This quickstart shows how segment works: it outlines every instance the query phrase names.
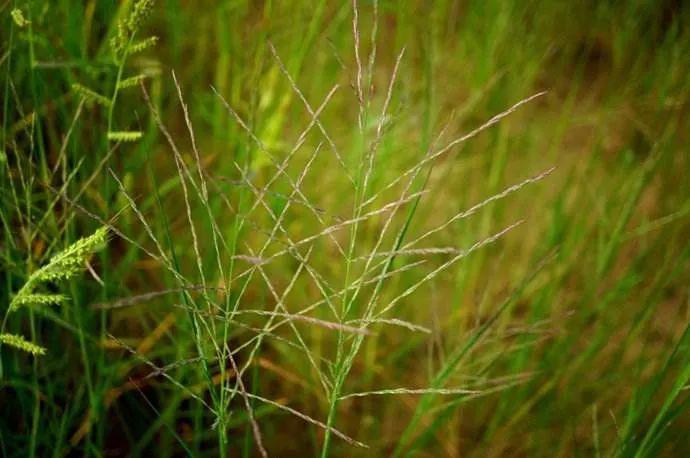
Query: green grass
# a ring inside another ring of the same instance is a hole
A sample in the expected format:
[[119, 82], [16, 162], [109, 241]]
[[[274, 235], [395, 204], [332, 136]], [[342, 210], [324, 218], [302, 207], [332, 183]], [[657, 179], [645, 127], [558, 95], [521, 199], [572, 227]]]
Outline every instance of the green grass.
[[[0, 80], [2, 124], [0, 139], [0, 293], [4, 322], [0, 337], [0, 452], [4, 456], [513, 456], [688, 456], [690, 213], [688, 134], [690, 11], [682, 2], [633, 0], [627, 2], [485, 1], [248, 2], [10, 0], [0, 3]], [[58, 263], [103, 225], [109, 240]]]

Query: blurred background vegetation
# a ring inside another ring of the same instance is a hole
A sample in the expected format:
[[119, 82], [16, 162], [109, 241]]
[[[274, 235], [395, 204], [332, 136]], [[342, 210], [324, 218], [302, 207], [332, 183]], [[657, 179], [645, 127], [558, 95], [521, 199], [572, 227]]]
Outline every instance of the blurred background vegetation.
[[[385, 323], [372, 325], [342, 387], [342, 394], [397, 388], [469, 388], [478, 394], [399, 393], [342, 399], [336, 406], [332, 426], [370, 447], [365, 450], [334, 437], [324, 450], [324, 430], [272, 404], [249, 399], [267, 451], [277, 456], [479, 456], [689, 456], [690, 450], [687, 385], [690, 374], [690, 188], [688, 140], [690, 99], [690, 4], [674, 0], [582, 1], [358, 1], [200, 1], [0, 0], [0, 79], [2, 92], [0, 302], [4, 308], [30, 275], [54, 254], [106, 222], [115, 228], [107, 249], [89, 261], [90, 273], [53, 287], [71, 298], [63, 306], [36, 307], [6, 315], [4, 329], [46, 346], [47, 354], [38, 358], [2, 346], [0, 450], [4, 456], [153, 456], [206, 455], [257, 456], [256, 440], [242, 395], [227, 399], [227, 418], [210, 411], [225, 388], [237, 390], [232, 362], [199, 363], [199, 350], [220, 343], [241, 348], [268, 317], [240, 314], [227, 335], [199, 343], [195, 319], [180, 303], [199, 294], [179, 294], [180, 277], [209, 288], [229, 285], [216, 268], [216, 236], [224, 237], [235, 256], [224, 265], [239, 272], [251, 266], [273, 226], [272, 214], [285, 210], [284, 233], [298, 241], [351, 217], [361, 190], [348, 179], [357, 174], [365, 145], [380, 135], [367, 193], [383, 190], [372, 210], [400, 197], [400, 186], [386, 186], [434, 151], [533, 94], [548, 91], [473, 138], [438, 156], [415, 183], [426, 188], [412, 219], [404, 220], [411, 241], [485, 199], [555, 166], [551, 174], [445, 227], [418, 247], [469, 247], [521, 219], [525, 223], [425, 281], [425, 277], [452, 258], [447, 252], [398, 257], [378, 301], [382, 307], [410, 289], [390, 316], [428, 328], [428, 334]], [[238, 350], [246, 391], [326, 423], [332, 402], [319, 379], [335, 381], [342, 362], [335, 350], [343, 332], [297, 321], [265, 339], [254, 356]], [[353, 233], [344, 229], [301, 250], [301, 255], [276, 257], [238, 291], [235, 283], [217, 299], [246, 310], [271, 310], [284, 290], [286, 308], [293, 314], [322, 297], [315, 276], [342, 289], [350, 272], [337, 247], [347, 247]], [[359, 226], [355, 253], [370, 254], [387, 219], [379, 214]], [[286, 179], [271, 160], [288, 158], [311, 117], [335, 84], [339, 85], [285, 170]], [[156, 123], [156, 112], [193, 176], [185, 189], [177, 157]], [[174, 262], [178, 277], [145, 250], [158, 253], [152, 232]], [[305, 171], [302, 201], [291, 205], [291, 184]], [[208, 202], [194, 192], [197, 169], [208, 180]], [[252, 188], [269, 185], [264, 206], [247, 213], [256, 200]], [[322, 306], [309, 316], [329, 322], [344, 321]], [[191, 142], [175, 79], [184, 97], [196, 142]], [[381, 114], [398, 56], [403, 49], [386, 114]], [[177, 291], [122, 304], [117, 300], [169, 289]], [[117, 54], [117, 39], [124, 34], [124, 46], [141, 45], [139, 52]], [[279, 252], [282, 246], [271, 238], [264, 257]], [[362, 78], [365, 111], [358, 100], [358, 73]], [[148, 225], [130, 207], [134, 201]], [[247, 124], [245, 130], [227, 106]]]

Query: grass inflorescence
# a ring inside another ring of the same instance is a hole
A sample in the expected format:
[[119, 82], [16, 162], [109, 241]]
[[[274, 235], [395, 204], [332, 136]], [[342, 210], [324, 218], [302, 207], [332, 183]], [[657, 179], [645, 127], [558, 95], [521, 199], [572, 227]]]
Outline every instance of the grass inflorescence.
[[[107, 227], [101, 227], [93, 234], [78, 240], [60, 252], [52, 256], [47, 264], [31, 273], [26, 280], [24, 284], [13, 296], [9, 304], [2, 327], [5, 328], [8, 314], [24, 307], [58, 305], [68, 300], [68, 296], [61, 294], [37, 292], [41, 287], [58, 282], [67, 280], [74, 277], [85, 269], [89, 258], [97, 251], [103, 248], [106, 244], [108, 231]], [[1, 342], [13, 347], [26, 351], [35, 355], [42, 355], [46, 353], [46, 349], [36, 344], [26, 341], [23, 337], [12, 334], [2, 334], [0, 338]]]

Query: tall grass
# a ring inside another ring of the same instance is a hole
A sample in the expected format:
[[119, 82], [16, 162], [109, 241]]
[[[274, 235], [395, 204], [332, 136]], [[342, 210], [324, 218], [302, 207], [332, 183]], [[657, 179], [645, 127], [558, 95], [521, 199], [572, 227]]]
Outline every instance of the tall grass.
[[0, 152], [2, 295], [6, 307], [0, 339], [3, 416], [0, 449], [7, 456], [119, 455], [194, 456], [516, 456], [681, 456], [687, 453], [687, 402], [688, 212], [686, 135], [689, 50], [687, 7], [639, 0], [624, 5], [499, 2], [288, 2], [95, 2], [17, 0], [1, 4], [2, 144]]

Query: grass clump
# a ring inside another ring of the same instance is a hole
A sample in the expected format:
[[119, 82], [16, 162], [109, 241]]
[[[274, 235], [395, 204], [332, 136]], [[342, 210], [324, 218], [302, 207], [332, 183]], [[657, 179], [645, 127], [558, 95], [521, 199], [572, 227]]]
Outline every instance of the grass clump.
[[666, 2], [465, 2], [274, 2], [16, 1], [0, 5], [0, 301], [5, 306], [0, 359], [0, 443], [7, 456], [60, 456], [687, 456], [688, 446], [688, 285], [690, 258], [687, 136], [690, 53], [687, 8]]

